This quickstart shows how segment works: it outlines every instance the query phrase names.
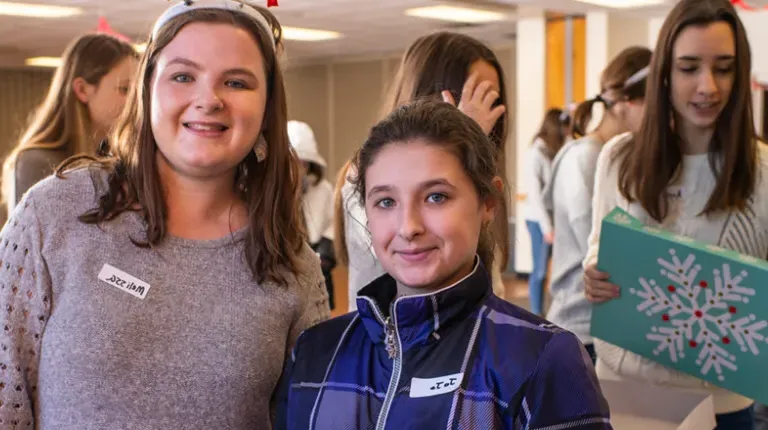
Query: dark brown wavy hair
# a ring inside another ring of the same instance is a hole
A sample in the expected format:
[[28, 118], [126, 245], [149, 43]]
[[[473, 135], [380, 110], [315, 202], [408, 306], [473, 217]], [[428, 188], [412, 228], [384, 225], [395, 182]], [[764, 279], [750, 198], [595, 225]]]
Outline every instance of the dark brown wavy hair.
[[216, 9], [194, 10], [171, 19], [159, 32], [157, 38], [150, 40], [139, 70], [138, 81], [132, 91], [126, 108], [111, 139], [114, 143], [111, 157], [98, 160], [81, 157], [72, 159], [57, 170], [59, 174], [77, 165], [87, 164], [104, 168], [108, 172], [107, 188], [100, 196], [98, 206], [79, 217], [82, 222], [92, 224], [107, 222], [125, 211], [139, 210], [146, 223], [146, 239], [131, 239], [139, 246], [153, 246], [161, 243], [167, 234], [166, 223], [167, 206], [162, 191], [156, 163], [157, 146], [154, 139], [149, 116], [151, 79], [159, 54], [185, 26], [193, 22], [222, 23], [236, 26], [251, 32], [263, 55], [267, 82], [267, 100], [263, 123], [263, 135], [267, 142], [269, 156], [259, 163], [251, 150], [239, 166], [235, 181], [232, 185], [247, 206], [249, 222], [244, 245], [245, 257], [255, 279], [260, 282], [271, 281], [281, 284], [288, 282], [284, 271], [295, 272], [300, 269], [298, 255], [304, 243], [304, 237], [300, 212], [301, 177], [299, 160], [290, 145], [287, 133], [287, 110], [283, 78], [277, 57], [270, 40], [275, 40], [279, 52], [281, 44], [281, 28], [275, 17], [264, 8], [253, 6], [265, 17], [272, 28], [272, 35], [245, 14]]
[[[410, 142], [426, 142], [452, 153], [460, 162], [465, 173], [474, 185], [481, 203], [488, 198], [492, 198], [500, 210], [506, 198], [505, 191], [509, 189], [496, 161], [497, 151], [496, 146], [475, 121], [447, 103], [426, 99], [422, 99], [398, 108], [372, 128], [366, 141], [352, 160], [357, 174], [353, 181], [361, 204], [365, 207], [366, 185], [366, 173], [382, 149], [391, 144], [406, 145]], [[494, 258], [494, 251], [499, 241], [492, 236], [492, 227], [483, 227], [477, 246], [477, 253], [488, 271], [492, 270]], [[496, 177], [503, 181], [505, 185], [501, 191], [493, 184]], [[501, 210], [495, 215], [500, 216]]]
[[[670, 85], [675, 42], [682, 31], [691, 26], [705, 26], [720, 22], [727, 23], [733, 31], [736, 55], [733, 90], [716, 123], [714, 136], [710, 146], [710, 165], [717, 176], [717, 183], [703, 211], [707, 215], [719, 210], [745, 208], [755, 189], [757, 174], [758, 153], [750, 87], [751, 53], [745, 30], [735, 9], [728, 0], [681, 0], [668, 15], [662, 27], [651, 65], [646, 94], [646, 112], [639, 132], [635, 135], [633, 143], [622, 147], [615, 157], [621, 159], [619, 171], [619, 190], [628, 201], [638, 201], [650, 216], [661, 223], [668, 215], [668, 204], [664, 191], [679, 171], [683, 157], [680, 138], [673, 126], [673, 110]], [[722, 166], [717, 165], [717, 158], [722, 158]]]

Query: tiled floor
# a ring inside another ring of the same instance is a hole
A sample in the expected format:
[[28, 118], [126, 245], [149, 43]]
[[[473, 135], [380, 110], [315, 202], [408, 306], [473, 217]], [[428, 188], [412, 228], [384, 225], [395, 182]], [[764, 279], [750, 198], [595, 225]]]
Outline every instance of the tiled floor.
[[[348, 300], [347, 283], [348, 275], [345, 267], [337, 267], [334, 271], [333, 276], [334, 280], [336, 307], [332, 313], [333, 316], [338, 316], [347, 312], [348, 308]], [[505, 278], [505, 284], [506, 288], [505, 295], [505, 299], [517, 305], [528, 309], [529, 302], [528, 286], [527, 281], [521, 280], [514, 278]]]

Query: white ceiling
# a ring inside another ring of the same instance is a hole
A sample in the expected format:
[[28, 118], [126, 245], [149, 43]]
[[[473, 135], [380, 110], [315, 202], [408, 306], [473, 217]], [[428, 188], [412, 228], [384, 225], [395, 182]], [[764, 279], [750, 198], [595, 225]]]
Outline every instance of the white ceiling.
[[[372, 56], [401, 51], [418, 36], [440, 29], [450, 29], [466, 33], [492, 45], [508, 43], [514, 38], [516, 6], [534, 5], [568, 13], [586, 12], [585, 5], [569, 0], [463, 0], [464, 3], [486, 4], [509, 11], [510, 20], [477, 26], [459, 26], [449, 23], [404, 16], [403, 11], [408, 8], [447, 2], [439, 0], [279, 0], [279, 7], [271, 9], [284, 25], [339, 31], [345, 36], [340, 39], [323, 42], [286, 42], [289, 61], [293, 64], [348, 57]], [[31, 3], [41, 3], [80, 7], [86, 12], [75, 17], [53, 20], [0, 16], [0, 67], [21, 67], [25, 58], [36, 56], [58, 56], [69, 41], [80, 34], [94, 30], [99, 16], [103, 14], [115, 30], [139, 41], [145, 38], [154, 20], [168, 5], [168, 1], [158, 0], [10, 0]], [[647, 9], [630, 13], [649, 13]]]

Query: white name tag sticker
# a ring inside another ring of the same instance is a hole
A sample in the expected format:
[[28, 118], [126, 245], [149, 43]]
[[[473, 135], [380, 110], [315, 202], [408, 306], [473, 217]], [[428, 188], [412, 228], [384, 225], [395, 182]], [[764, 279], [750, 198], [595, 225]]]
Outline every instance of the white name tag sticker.
[[428, 379], [412, 378], [411, 382], [410, 395], [411, 398], [416, 398], [429, 397], [452, 392], [459, 388], [463, 380], [464, 372], [440, 377]]
[[149, 284], [106, 263], [101, 270], [98, 276], [100, 280], [140, 299], [144, 299], [147, 295], [150, 288]]

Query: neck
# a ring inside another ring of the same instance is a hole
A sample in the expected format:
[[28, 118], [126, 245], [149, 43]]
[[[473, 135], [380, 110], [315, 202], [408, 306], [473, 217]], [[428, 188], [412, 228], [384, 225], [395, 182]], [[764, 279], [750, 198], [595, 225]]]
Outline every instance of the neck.
[[709, 152], [714, 132], [714, 128], [702, 128], [693, 126], [689, 124], [685, 124], [683, 121], [678, 119], [678, 123], [682, 123], [677, 129], [681, 142], [681, 149], [684, 155], [690, 155], [703, 154]]
[[430, 294], [455, 284], [470, 274], [474, 268], [475, 259], [473, 257], [470, 261], [464, 264], [454, 273], [443, 280], [426, 286], [416, 287], [406, 285], [399, 281], [397, 281], [397, 297]]
[[234, 173], [220, 177], [203, 179], [184, 177], [172, 169], [162, 155], [158, 153], [158, 169], [167, 208], [167, 230], [170, 235], [183, 238], [197, 240], [207, 240], [216, 239], [226, 236], [243, 227], [247, 224], [247, 210], [245, 204], [236, 194], [233, 186], [234, 180]]
[[611, 118], [605, 117], [596, 130], [589, 134], [588, 136], [593, 139], [598, 140], [601, 144], [605, 144], [607, 142], [615, 136], [621, 133], [621, 131]]

